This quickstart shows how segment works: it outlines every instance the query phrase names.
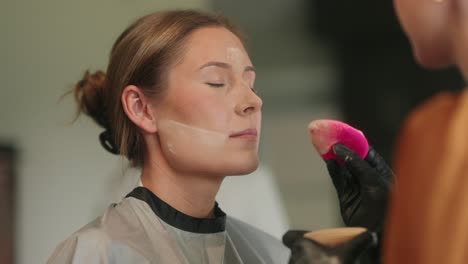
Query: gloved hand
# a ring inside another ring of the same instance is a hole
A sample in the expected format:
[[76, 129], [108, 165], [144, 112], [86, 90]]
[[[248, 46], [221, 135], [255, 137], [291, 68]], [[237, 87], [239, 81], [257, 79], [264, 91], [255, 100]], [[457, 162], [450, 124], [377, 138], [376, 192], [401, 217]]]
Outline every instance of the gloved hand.
[[366, 250], [372, 248], [376, 243], [375, 237], [371, 232], [366, 231], [358, 235], [350, 240], [332, 247], [322, 244], [317, 241], [304, 237], [304, 234], [308, 231], [288, 231], [283, 237], [283, 243], [291, 249], [291, 256], [288, 264], [351, 264], [356, 263], [360, 256], [364, 254]]
[[364, 227], [371, 231], [381, 231], [382, 229], [389, 194], [393, 179], [393, 172], [380, 155], [371, 147], [367, 155], [364, 160], [351, 150], [345, 146], [340, 144], [333, 145], [333, 151], [337, 158], [341, 160], [344, 165], [340, 166], [336, 161], [330, 160], [326, 161], [328, 170], [338, 195], [341, 213], [344, 223], [348, 226], [359, 226]]

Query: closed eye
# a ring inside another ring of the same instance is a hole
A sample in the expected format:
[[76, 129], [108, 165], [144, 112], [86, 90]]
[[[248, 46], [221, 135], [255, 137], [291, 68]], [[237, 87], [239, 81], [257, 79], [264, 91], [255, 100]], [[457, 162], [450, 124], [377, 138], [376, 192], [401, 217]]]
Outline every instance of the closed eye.
[[207, 82], [206, 84], [213, 87], [222, 87], [226, 84], [222, 83], [215, 83]]

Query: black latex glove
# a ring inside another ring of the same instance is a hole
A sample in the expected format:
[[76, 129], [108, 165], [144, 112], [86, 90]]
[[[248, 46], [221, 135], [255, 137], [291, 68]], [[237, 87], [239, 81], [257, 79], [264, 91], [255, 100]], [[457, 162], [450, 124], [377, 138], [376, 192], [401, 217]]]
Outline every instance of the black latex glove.
[[346, 242], [333, 247], [326, 246], [315, 241], [304, 237], [304, 235], [308, 231], [288, 231], [283, 237], [283, 243], [291, 249], [291, 256], [288, 264], [351, 264], [358, 263], [360, 256], [364, 254], [369, 249], [376, 245], [375, 235], [367, 231]]
[[340, 144], [333, 145], [333, 150], [337, 158], [343, 162], [344, 166], [340, 166], [336, 161], [330, 160], [326, 162], [328, 170], [338, 194], [342, 218], [347, 226], [359, 226], [364, 227], [371, 231], [381, 231], [387, 206], [387, 202], [393, 178], [393, 174], [391, 169], [380, 155], [371, 147], [367, 155], [364, 160], [351, 150], [345, 146]]

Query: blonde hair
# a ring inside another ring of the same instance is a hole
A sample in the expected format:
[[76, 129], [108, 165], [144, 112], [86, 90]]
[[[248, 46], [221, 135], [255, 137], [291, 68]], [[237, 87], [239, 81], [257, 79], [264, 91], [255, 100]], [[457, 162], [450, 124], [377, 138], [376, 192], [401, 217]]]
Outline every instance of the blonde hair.
[[166, 86], [166, 76], [169, 69], [182, 56], [184, 41], [188, 35], [199, 28], [213, 26], [226, 28], [243, 40], [242, 35], [225, 17], [192, 10], [178, 10], [153, 13], [139, 19], [128, 27], [116, 40], [111, 51], [107, 72], [98, 71], [94, 73], [86, 72], [82, 80], [78, 82], [74, 89], [74, 94], [80, 110], [94, 119], [105, 131], [100, 136], [101, 144], [110, 152], [126, 156], [131, 162], [132, 166], [142, 166], [144, 159], [144, 143], [140, 132], [126, 115], [123, 109], [120, 98], [124, 88], [129, 85], [136, 85], [146, 96], [157, 97], [163, 95]]

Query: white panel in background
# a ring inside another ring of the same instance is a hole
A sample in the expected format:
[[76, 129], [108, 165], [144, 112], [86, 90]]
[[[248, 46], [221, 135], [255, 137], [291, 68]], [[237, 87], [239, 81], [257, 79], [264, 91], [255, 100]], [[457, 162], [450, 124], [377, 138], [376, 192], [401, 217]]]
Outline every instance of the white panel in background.
[[154, 11], [171, 8], [207, 8], [206, 0], [166, 0], [158, 1], [142, 0], [58, 1], [46, 0], [40, 1], [26, 0], [22, 1], [2, 1], [2, 32], [0, 70], [2, 85], [0, 99], [0, 140], [15, 143], [19, 150], [19, 163], [17, 184], [16, 247], [16, 263], [44, 263], [56, 245], [72, 232], [95, 218], [110, 202], [108, 186], [116, 177], [113, 172], [123, 170], [120, 159], [106, 152], [99, 144], [98, 136], [102, 130], [84, 116], [75, 125], [67, 125], [73, 118], [75, 106], [70, 96], [58, 104], [59, 97], [80, 79], [85, 70], [105, 69], [112, 44], [129, 23], [141, 16]]

